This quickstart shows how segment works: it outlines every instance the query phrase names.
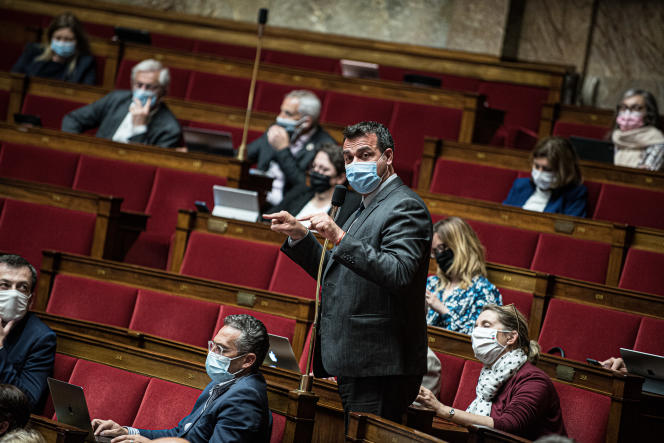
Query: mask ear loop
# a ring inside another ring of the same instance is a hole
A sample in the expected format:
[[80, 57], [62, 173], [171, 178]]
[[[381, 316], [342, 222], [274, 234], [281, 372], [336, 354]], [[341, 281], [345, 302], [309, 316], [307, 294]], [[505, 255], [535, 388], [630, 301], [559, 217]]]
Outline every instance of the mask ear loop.
[[[520, 323], [516, 308], [514, 303], [510, 304], [512, 308], [517, 327], [517, 344], [520, 340], [521, 334], [520, 327]], [[527, 343], [528, 354], [530, 354], [530, 344], [529, 339]]]

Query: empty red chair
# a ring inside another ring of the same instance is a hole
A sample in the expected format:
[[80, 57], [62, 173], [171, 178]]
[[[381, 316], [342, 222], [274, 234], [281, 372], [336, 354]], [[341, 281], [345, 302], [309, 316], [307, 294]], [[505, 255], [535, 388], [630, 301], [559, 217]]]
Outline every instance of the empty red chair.
[[327, 95], [321, 114], [321, 121], [330, 122], [346, 125], [354, 124], [360, 121], [376, 121], [386, 126], [390, 124], [394, 103], [392, 101], [375, 98], [330, 91]]
[[137, 292], [136, 288], [63, 274], [58, 274], [55, 278], [46, 311], [53, 314], [109, 325], [128, 328], [136, 301]]
[[610, 397], [555, 381], [553, 383], [559, 397], [563, 419], [568, 436], [578, 442], [591, 443], [600, 443], [606, 440], [607, 427], [611, 405]]
[[229, 315], [246, 314], [250, 315], [261, 321], [265, 326], [269, 334], [271, 334], [286, 337], [292, 344], [296, 322], [295, 320], [280, 316], [252, 310], [252, 309], [228, 305], [222, 305], [220, 310], [219, 315], [215, 329], [215, 335], [222, 327], [224, 318]]
[[192, 72], [190, 76], [189, 85], [187, 89], [186, 99], [191, 100], [230, 106], [246, 108], [250, 84], [250, 79], [246, 78], [235, 77], [199, 72]]
[[151, 32], [150, 34], [152, 46], [160, 48], [174, 49], [177, 50], [191, 52], [193, 48], [195, 40], [190, 38], [183, 37], [166, 34]]
[[441, 363], [441, 381], [440, 391], [438, 398], [443, 404], [450, 405], [453, 403], [457, 390], [463, 369], [466, 360], [462, 358], [442, 353], [434, 352], [440, 361]]
[[[75, 365], [78, 360], [77, 358], [58, 353], [55, 354], [53, 373], [52, 377], [58, 380], [68, 382]], [[51, 396], [49, 394], [44, 408], [41, 415], [50, 418], [54, 417], [55, 412]]]
[[269, 291], [283, 293], [311, 299], [315, 299], [316, 280], [313, 278], [283, 253], [279, 252], [271, 279], [268, 288]]
[[170, 429], [176, 426], [180, 420], [188, 415], [192, 410], [196, 400], [200, 396], [201, 391], [197, 389], [175, 383], [155, 378], [151, 378], [141, 402], [138, 410], [131, 426], [140, 429]]
[[449, 194], [463, 197], [496, 202], [502, 202], [506, 197], [514, 181], [517, 177], [517, 172], [513, 170], [455, 161], [439, 158], [436, 163], [429, 191], [436, 193]]
[[220, 235], [192, 232], [187, 245], [180, 272], [184, 274], [221, 281], [227, 283], [252, 287], [262, 289], [267, 289], [275, 266], [279, 247], [273, 244], [259, 243]]
[[21, 113], [36, 115], [40, 117], [43, 127], [50, 129], [60, 130], [63, 117], [70, 112], [86, 105], [86, 103], [84, 103], [56, 98], [46, 97], [30, 94], [26, 94]]
[[649, 227], [659, 229], [664, 229], [664, 192], [603, 183], [593, 218], [596, 219], [624, 223], [636, 226]]
[[296, 53], [292, 52], [285, 52], [273, 50], [265, 50], [265, 62], [277, 65], [327, 72], [335, 72], [339, 62], [337, 58], [322, 57]]
[[542, 233], [536, 249], [530, 269], [551, 274], [599, 283], [605, 283], [611, 244], [578, 239], [561, 235]]
[[201, 347], [205, 347], [216, 331], [213, 330], [219, 311], [219, 304], [173, 295], [169, 295], [161, 293], [139, 289], [133, 314], [129, 327], [131, 329], [169, 339]]
[[662, 340], [662, 330], [664, 330], [664, 320], [648, 317], [642, 318], [634, 346], [635, 350], [657, 355], [664, 356], [664, 340]]
[[[226, 58], [255, 59], [256, 48], [251, 46], [245, 46], [228, 44], [202, 40], [195, 40], [193, 50], [196, 53], [201, 53], [210, 54]], [[262, 52], [261, 59], [265, 58], [264, 52]]]
[[467, 220], [473, 229], [477, 234], [480, 241], [486, 250], [486, 257], [487, 261], [504, 264], [525, 268], [530, 266], [537, 244], [539, 237], [539, 233], [531, 231], [469, 220]]
[[115, 196], [124, 198], [122, 208], [126, 210], [141, 212], [145, 210], [152, 187], [157, 167], [134, 163], [84, 155], [81, 155], [72, 188], [96, 193]]
[[463, 410], [467, 409], [476, 397], [476, 388], [478, 379], [483, 365], [476, 361], [470, 360], [466, 360], [464, 364], [456, 394], [452, 405], [454, 408]]
[[479, 87], [478, 93], [486, 95], [486, 100], [488, 107], [505, 111], [504, 122], [504, 126], [508, 128], [513, 127], [522, 127], [537, 132], [539, 127], [542, 104], [547, 100], [549, 92], [546, 87], [537, 87], [498, 82], [493, 82], [483, 81]]
[[631, 314], [599, 307], [581, 304], [553, 298], [549, 303], [542, 326], [538, 341], [544, 353], [555, 347], [559, 347], [563, 349], [566, 358], [585, 362], [585, 358], [592, 358], [600, 361], [619, 355], [619, 348], [632, 348], [634, 344], [641, 321], [641, 317]]
[[552, 135], [564, 137], [576, 136], [601, 140], [605, 139], [611, 130], [607, 127], [592, 125], [575, 123], [569, 122], [557, 121], [554, 126]]
[[631, 248], [627, 254], [619, 283], [619, 287], [653, 294], [664, 295], [664, 272], [664, 254]]
[[[326, 95], [326, 91], [308, 88], [302, 88], [291, 85], [272, 83], [262, 81], [258, 81], [256, 87], [256, 93], [254, 103], [254, 110], [263, 111], [278, 114], [280, 111], [281, 105], [285, 95], [294, 90], [305, 89], [310, 91], [317, 95], [322, 104], [324, 103]], [[246, 109], [246, 98], [243, 105]]]
[[80, 155], [46, 148], [3, 142], [0, 157], [0, 176], [14, 178], [27, 181], [46, 183], [59, 186], [72, 187]]
[[498, 288], [502, 296], [503, 304], [504, 305], [514, 304], [519, 311], [528, 319], [531, 310], [532, 302], [534, 297], [532, 293], [524, 292], [516, 290], [504, 288]]
[[22, 256], [39, 270], [41, 262], [43, 248], [86, 255], [90, 254], [97, 215], [48, 206], [7, 199], [4, 204], [0, 218], [0, 250], [10, 253], [18, 254]]
[[75, 366], [71, 376], [69, 382], [83, 388], [91, 418], [98, 418], [109, 419], [121, 424], [133, 423], [148, 384], [149, 378], [145, 376], [101, 364], [80, 359]]
[[272, 412], [272, 417], [273, 421], [271, 437], [270, 442], [273, 443], [281, 443], [283, 439], [283, 435], [285, 430], [286, 421], [286, 417], [280, 414]]

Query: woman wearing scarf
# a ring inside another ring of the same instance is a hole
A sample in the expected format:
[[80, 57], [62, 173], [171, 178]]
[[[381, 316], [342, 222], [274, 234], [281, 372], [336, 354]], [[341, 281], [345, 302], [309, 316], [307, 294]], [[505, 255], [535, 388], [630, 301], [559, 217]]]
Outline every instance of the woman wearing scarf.
[[611, 138], [614, 144], [614, 165], [658, 171], [664, 163], [664, 137], [656, 101], [653, 95], [646, 90], [630, 89], [624, 93], [621, 101], [618, 105], [615, 125]]
[[479, 377], [476, 389], [476, 397], [465, 412], [443, 404], [426, 388], [421, 388], [416, 401], [434, 410], [437, 415], [459, 424], [466, 425], [474, 424], [487, 426], [533, 440], [548, 434], [566, 435], [558, 395], [548, 375], [534, 365], [539, 353], [539, 345], [534, 341], [529, 340], [527, 323], [523, 315], [512, 305], [504, 306], [486, 305], [477, 320], [471, 336], [473, 350], [477, 359], [484, 364]]

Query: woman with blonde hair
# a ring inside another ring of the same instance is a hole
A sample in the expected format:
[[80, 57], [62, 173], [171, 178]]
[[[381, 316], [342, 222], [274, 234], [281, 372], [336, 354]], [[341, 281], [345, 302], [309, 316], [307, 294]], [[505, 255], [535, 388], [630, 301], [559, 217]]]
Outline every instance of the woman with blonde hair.
[[488, 281], [487, 277], [484, 248], [481, 244], [476, 234], [466, 222], [456, 216], [435, 223], [432, 244], [432, 254], [438, 265], [437, 275], [429, 276], [427, 283], [426, 300], [428, 304], [427, 324], [444, 328], [452, 331], [469, 334], [483, 306], [490, 303], [502, 305], [502, 296], [493, 284]]
[[534, 365], [539, 355], [539, 345], [529, 338], [528, 326], [525, 318], [513, 305], [501, 306], [490, 304], [484, 307], [475, 324], [471, 337], [474, 355], [483, 365], [476, 387], [476, 397], [465, 411], [457, 410], [438, 401], [431, 391], [421, 387], [417, 400], [421, 404], [434, 410], [439, 416], [462, 425], [476, 424], [490, 427], [532, 440], [548, 434], [566, 435], [559, 398], [555, 389], [548, 375]]

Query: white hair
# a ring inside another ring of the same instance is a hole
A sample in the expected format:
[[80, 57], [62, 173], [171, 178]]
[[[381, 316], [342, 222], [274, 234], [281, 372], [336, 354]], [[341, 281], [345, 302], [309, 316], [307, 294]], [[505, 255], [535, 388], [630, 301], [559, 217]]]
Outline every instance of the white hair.
[[170, 73], [168, 69], [162, 65], [162, 63], [154, 59], [147, 59], [142, 61], [135, 65], [132, 69], [131, 75], [131, 79], [132, 83], [135, 82], [135, 77], [138, 72], [150, 72], [159, 71], [159, 82], [164, 91], [167, 91], [168, 87], [170, 83]]
[[318, 97], [313, 92], [306, 90], [295, 90], [288, 93], [284, 98], [294, 98], [299, 100], [298, 109], [299, 113], [305, 116], [310, 116], [314, 121], [318, 121], [321, 109], [321, 103]]
[[19, 428], [5, 434], [4, 436], [0, 437], [0, 442], [5, 443], [45, 443], [44, 437], [37, 431], [33, 429], [25, 429]]

